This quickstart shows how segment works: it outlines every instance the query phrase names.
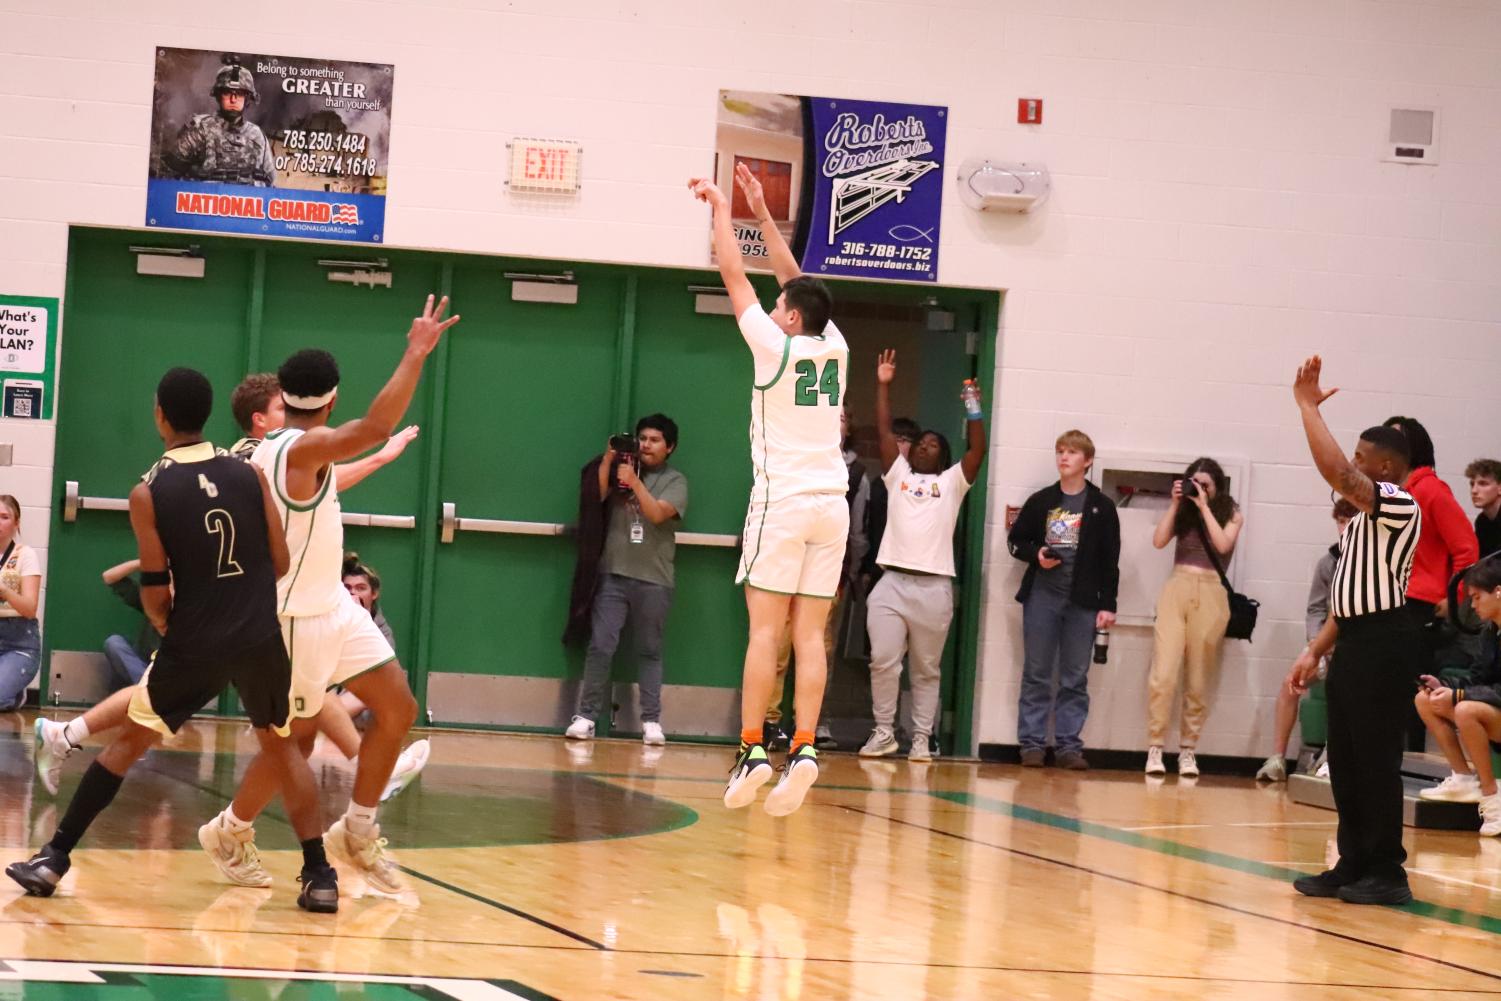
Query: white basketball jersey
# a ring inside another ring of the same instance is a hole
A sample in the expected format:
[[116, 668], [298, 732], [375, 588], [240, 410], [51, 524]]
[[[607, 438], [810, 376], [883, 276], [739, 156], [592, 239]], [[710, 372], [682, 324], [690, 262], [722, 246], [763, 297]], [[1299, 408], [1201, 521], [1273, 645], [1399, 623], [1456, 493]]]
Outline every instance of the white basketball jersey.
[[289, 571], [278, 582], [278, 615], [294, 617], [322, 615], [336, 608], [347, 595], [340, 576], [344, 557], [342, 519], [333, 466], [328, 469], [321, 489], [314, 497], [302, 503], [289, 498], [286, 481], [286, 454], [292, 443], [305, 433], [302, 429], [285, 428], [270, 433], [254, 452], [250, 460], [262, 468], [271, 484], [276, 508], [285, 528], [290, 558]]
[[835, 323], [829, 321], [822, 335], [787, 336], [757, 304], [746, 310], [738, 324], [754, 358], [755, 380], [751, 406], [750, 440], [755, 479], [753, 500], [773, 501], [798, 494], [848, 492], [849, 474], [842, 455], [840, 418], [848, 366], [848, 347]]

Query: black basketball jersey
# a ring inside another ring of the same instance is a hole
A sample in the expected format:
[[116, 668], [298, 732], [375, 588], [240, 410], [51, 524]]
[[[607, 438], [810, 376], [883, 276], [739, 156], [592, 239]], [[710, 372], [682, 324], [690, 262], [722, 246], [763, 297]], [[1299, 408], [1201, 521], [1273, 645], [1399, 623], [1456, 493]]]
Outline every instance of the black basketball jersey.
[[276, 611], [276, 576], [270, 553], [263, 493], [257, 473], [249, 464], [206, 442], [169, 450], [144, 477], [152, 496], [157, 531], [165, 549], [175, 591], [162, 648], [188, 660], [210, 656], [232, 647], [261, 642], [280, 632]]

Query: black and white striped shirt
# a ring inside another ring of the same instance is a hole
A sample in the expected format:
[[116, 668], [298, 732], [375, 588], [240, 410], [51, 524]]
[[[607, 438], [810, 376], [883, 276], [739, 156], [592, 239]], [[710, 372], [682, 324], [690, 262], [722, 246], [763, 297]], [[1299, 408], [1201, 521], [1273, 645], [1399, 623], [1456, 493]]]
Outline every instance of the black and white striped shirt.
[[1404, 605], [1415, 550], [1421, 529], [1421, 513], [1413, 497], [1394, 483], [1375, 483], [1375, 506], [1370, 513], [1361, 512], [1350, 521], [1341, 537], [1339, 557], [1331, 584], [1330, 613], [1337, 618], [1350, 618], [1394, 609]]

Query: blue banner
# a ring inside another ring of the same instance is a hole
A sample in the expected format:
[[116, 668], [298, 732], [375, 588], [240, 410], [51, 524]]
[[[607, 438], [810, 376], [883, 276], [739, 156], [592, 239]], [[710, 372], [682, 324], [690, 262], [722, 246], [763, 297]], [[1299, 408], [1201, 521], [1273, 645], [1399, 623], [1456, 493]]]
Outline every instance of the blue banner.
[[810, 129], [805, 137], [806, 169], [812, 180], [814, 198], [798, 228], [807, 240], [801, 256], [805, 273], [916, 281], [937, 281], [947, 115], [946, 107], [809, 97]]
[[376, 195], [273, 188], [223, 183], [150, 179], [147, 191], [147, 225], [171, 228], [314, 239], [338, 239], [362, 242], [381, 242], [384, 225], [385, 197]]

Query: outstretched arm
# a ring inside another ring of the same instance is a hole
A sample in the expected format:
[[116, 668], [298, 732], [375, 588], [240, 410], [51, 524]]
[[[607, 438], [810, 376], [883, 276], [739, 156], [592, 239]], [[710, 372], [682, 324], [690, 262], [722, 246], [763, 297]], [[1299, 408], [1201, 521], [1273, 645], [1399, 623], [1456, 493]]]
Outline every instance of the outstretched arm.
[[139, 560], [132, 559], [111, 567], [102, 573], [103, 582], [107, 585], [112, 585], [138, 571], [139, 567]]
[[689, 186], [696, 198], [709, 204], [713, 211], [713, 235], [716, 259], [725, 288], [729, 295], [737, 320], [750, 308], [758, 303], [754, 289], [747, 277], [739, 245], [734, 235], [729, 201], [721, 190], [711, 181], [701, 178], [690, 179]]
[[772, 269], [779, 285], [799, 276], [802, 272], [796, 259], [766, 205], [762, 184], [744, 163], [737, 163], [735, 170], [735, 181], [744, 194], [760, 226], [767, 248]]
[[419, 430], [418, 425], [410, 425], [388, 439], [386, 443], [376, 452], [362, 458], [336, 466], [336, 483], [340, 491], [349, 489], [361, 482], [375, 471], [392, 462], [402, 454], [409, 443], [417, 437]]
[[[973, 485], [985, 457], [988, 445], [983, 413], [968, 417], [966, 424], [967, 449], [961, 460], [961, 470], [967, 482]], [[979, 394], [979, 386], [977, 381], [974, 388]]]
[[896, 369], [894, 349], [885, 349], [878, 357], [875, 408], [882, 473], [889, 471], [900, 454], [899, 444], [893, 433], [889, 397], [889, 384], [893, 381]]
[[1330, 486], [1363, 512], [1370, 513], [1375, 508], [1375, 486], [1371, 479], [1354, 467], [1329, 430], [1320, 410], [1321, 404], [1338, 392], [1338, 388], [1325, 391], [1320, 386], [1322, 359], [1317, 354], [1304, 362], [1299, 368], [1293, 389], [1310, 449], [1317, 469]]
[[457, 315], [444, 319], [449, 299], [445, 296], [434, 306], [434, 296], [429, 295], [423, 314], [413, 320], [407, 339], [407, 347], [393, 375], [371, 403], [364, 416], [336, 427], [313, 428], [298, 438], [288, 449], [288, 466], [304, 472], [320, 470], [327, 465], [357, 456], [388, 439], [408, 407], [419, 381], [424, 363], [443, 333], [461, 318]]

